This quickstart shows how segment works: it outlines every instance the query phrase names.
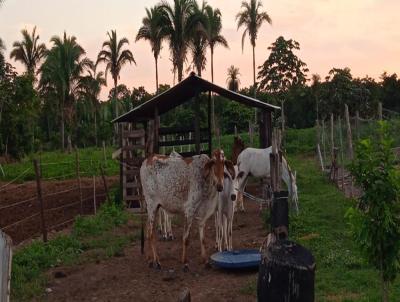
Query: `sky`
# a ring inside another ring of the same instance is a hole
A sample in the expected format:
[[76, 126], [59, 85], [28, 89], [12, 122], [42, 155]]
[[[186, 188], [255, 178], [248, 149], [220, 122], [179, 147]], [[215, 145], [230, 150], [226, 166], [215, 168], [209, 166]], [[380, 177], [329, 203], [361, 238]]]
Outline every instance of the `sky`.
[[[400, 73], [400, 0], [262, 0], [264, 7], [272, 19], [273, 25], [266, 24], [261, 27], [256, 44], [256, 66], [261, 65], [269, 55], [268, 47], [281, 35], [287, 39], [291, 38], [299, 42], [302, 49], [296, 53], [308, 66], [310, 74], [319, 73], [323, 79], [331, 68], [351, 68], [353, 76], [362, 77], [367, 75], [377, 79], [385, 71], [389, 73]], [[89, 58], [95, 60], [108, 31], [115, 28], [119, 37], [127, 37], [130, 42], [129, 48], [133, 53], [137, 65], [127, 66], [122, 69], [120, 81], [129, 88], [143, 86], [150, 92], [155, 92], [155, 73], [154, 60], [150, 46], [146, 41], [133, 42], [145, 12], [145, 8], [154, 6], [160, 0], [107, 0], [5, 0], [0, 9], [0, 36], [6, 44], [6, 56], [8, 56], [14, 41], [21, 39], [20, 30], [24, 28], [30, 30], [36, 25], [41, 40], [49, 47], [51, 37], [55, 35], [61, 36], [64, 31], [77, 37], [78, 42], [86, 51]], [[242, 29], [237, 31], [235, 17], [240, 9], [241, 0], [207, 0], [208, 4], [222, 11], [223, 33], [229, 44], [229, 50], [218, 46], [214, 55], [215, 83], [225, 87], [228, 67], [234, 65], [240, 69], [241, 87], [249, 86], [252, 82], [252, 52], [248, 38], [242, 51], [241, 43]], [[159, 62], [159, 82], [173, 85], [172, 67], [168, 45], [164, 43]], [[102, 91], [101, 98], [105, 100], [112, 85], [110, 76], [107, 80], [109, 86]], [[203, 77], [210, 80], [209, 52], [207, 68], [203, 73]], [[20, 64], [12, 62], [19, 73], [24, 70]]]

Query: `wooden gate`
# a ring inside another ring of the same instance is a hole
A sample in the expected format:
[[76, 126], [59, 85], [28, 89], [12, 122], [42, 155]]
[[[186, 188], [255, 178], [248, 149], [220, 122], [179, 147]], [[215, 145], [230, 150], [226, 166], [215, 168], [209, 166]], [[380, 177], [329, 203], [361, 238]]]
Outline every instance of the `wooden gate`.
[[136, 124], [129, 124], [122, 127], [121, 144], [121, 159], [120, 159], [122, 175], [120, 175], [122, 180], [122, 189], [123, 199], [126, 203], [127, 207], [140, 210], [142, 199], [142, 189], [140, 179], [140, 167], [145, 157], [145, 129], [137, 128]]

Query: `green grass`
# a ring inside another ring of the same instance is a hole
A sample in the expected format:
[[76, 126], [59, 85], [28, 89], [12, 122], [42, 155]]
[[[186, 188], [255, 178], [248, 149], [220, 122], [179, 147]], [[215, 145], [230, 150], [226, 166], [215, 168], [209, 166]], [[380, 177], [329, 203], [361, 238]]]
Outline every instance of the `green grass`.
[[[367, 265], [360, 256], [352, 239], [344, 216], [353, 201], [345, 198], [343, 194], [322, 175], [313, 159], [303, 156], [296, 156], [291, 159], [291, 163], [297, 171], [297, 179], [299, 191], [300, 215], [290, 217], [290, 238], [311, 250], [316, 259], [317, 266], [316, 275], [316, 297], [318, 301], [380, 301], [380, 286], [378, 276], [378, 272]], [[397, 278], [396, 283], [392, 286], [391, 295], [393, 301], [400, 296], [400, 278]]]
[[127, 234], [119, 235], [112, 232], [116, 227], [127, 223], [130, 218], [129, 214], [120, 207], [114, 204], [108, 203], [102, 206], [96, 216], [84, 217], [79, 217], [74, 224], [71, 235], [61, 235], [46, 243], [38, 240], [17, 251], [13, 257], [12, 270], [11, 290], [13, 300], [18, 301], [27, 301], [34, 297], [40, 297], [44, 292], [44, 288], [47, 282], [45, 271], [51, 268], [63, 265], [69, 265], [104, 259], [110, 257], [122, 255], [124, 247], [138, 238], [138, 234]]
[[[57, 151], [52, 151], [50, 152], [46, 152], [33, 154], [25, 158], [18, 162], [10, 164], [2, 165], [5, 174], [4, 176], [0, 170], [0, 180], [4, 181], [8, 181], [12, 180], [28, 169], [28, 172], [18, 179], [18, 181], [24, 181], [36, 179], [35, 178], [33, 159], [39, 159], [42, 165], [41, 171], [43, 178], [59, 178], [63, 177], [67, 179], [76, 177], [76, 155], [74, 151], [70, 154]], [[100, 175], [99, 166], [104, 164], [103, 148], [87, 148], [79, 150], [80, 170], [81, 175], [84, 176]], [[111, 154], [116, 150], [109, 146], [106, 150], [106, 175], [114, 175], [118, 173], [119, 169], [118, 161], [111, 158]]]

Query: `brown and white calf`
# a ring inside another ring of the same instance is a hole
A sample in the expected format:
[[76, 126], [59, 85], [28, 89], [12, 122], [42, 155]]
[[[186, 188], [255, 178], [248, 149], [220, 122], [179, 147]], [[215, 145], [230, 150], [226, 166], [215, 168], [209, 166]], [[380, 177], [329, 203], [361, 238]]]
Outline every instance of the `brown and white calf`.
[[218, 192], [222, 191], [224, 187], [224, 166], [234, 174], [234, 168], [232, 162], [225, 160], [224, 154], [222, 150], [214, 151], [211, 159], [206, 155], [200, 155], [189, 158], [165, 157], [167, 156], [155, 155], [151, 156], [143, 162], [140, 171], [141, 181], [147, 209], [148, 217], [148, 226], [147, 233], [148, 239], [152, 252], [152, 260], [150, 264], [160, 267], [160, 263], [155, 244], [155, 221], [158, 209], [161, 207], [169, 213], [176, 214], [183, 214], [184, 218], [182, 261], [186, 268], [188, 267], [187, 250], [189, 236], [191, 227], [195, 218], [198, 222], [201, 250], [201, 254], [203, 261], [207, 262], [208, 260], [206, 253], [204, 233], [204, 227], [207, 221], [214, 213], [216, 209], [218, 201]]

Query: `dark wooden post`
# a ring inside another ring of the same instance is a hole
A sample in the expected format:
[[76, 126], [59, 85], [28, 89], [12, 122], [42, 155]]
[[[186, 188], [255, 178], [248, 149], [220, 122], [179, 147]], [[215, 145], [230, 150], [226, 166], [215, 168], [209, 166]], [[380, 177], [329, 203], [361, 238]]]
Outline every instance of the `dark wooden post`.
[[199, 94], [196, 94], [195, 99], [195, 107], [194, 105], [195, 113], [195, 146], [196, 154], [200, 154], [201, 150], [200, 141], [200, 103]]
[[38, 162], [35, 158], [34, 162], [34, 166], [36, 178], [37, 192], [37, 196], [39, 203], [40, 208], [41, 226], [43, 237], [43, 241], [46, 242], [47, 242], [47, 232], [44, 213], [44, 208], [42, 196], [41, 182], [40, 173]]
[[211, 109], [211, 91], [209, 91], [208, 94], [208, 139], [209, 151], [209, 155], [211, 158], [212, 150], [212, 132]]
[[280, 240], [264, 248], [262, 259], [259, 269], [257, 288], [258, 302], [270, 301], [281, 302], [287, 301], [296, 302], [314, 302], [315, 261], [312, 253], [297, 243], [286, 240]]
[[118, 128], [119, 126], [119, 138], [120, 154], [119, 158], [120, 164], [119, 163], [120, 169], [120, 192], [122, 196], [123, 194], [123, 189], [124, 191], [123, 182], [123, 160], [124, 160], [123, 156], [124, 152], [123, 147], [124, 147], [123, 140], [123, 131], [122, 123], [119, 123]]
[[83, 209], [82, 192], [81, 184], [80, 173], [80, 169], [79, 156], [79, 152], [78, 148], [75, 149], [76, 155], [76, 174], [78, 185], [79, 194], [80, 204], [80, 214], [83, 215]]
[[154, 110], [154, 147], [153, 149], [154, 153], [159, 153], [159, 132], [160, 124], [158, 107], [155, 107]]
[[266, 117], [266, 130], [267, 128], [266, 135], [267, 133], [266, 140], [266, 147], [268, 147], [272, 145], [272, 133], [273, 129], [272, 122], [272, 111], [266, 111], [265, 114], [266, 114], [265, 119]]

